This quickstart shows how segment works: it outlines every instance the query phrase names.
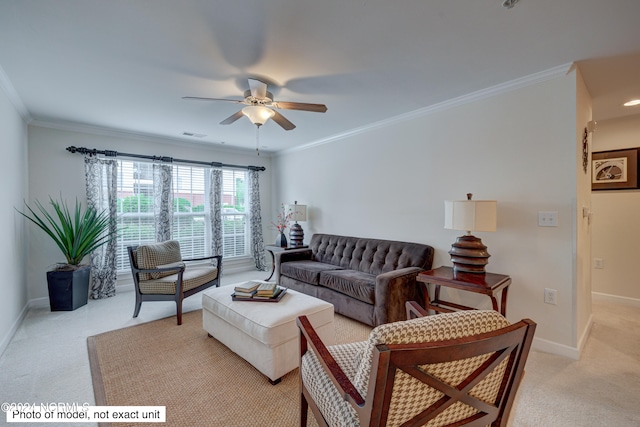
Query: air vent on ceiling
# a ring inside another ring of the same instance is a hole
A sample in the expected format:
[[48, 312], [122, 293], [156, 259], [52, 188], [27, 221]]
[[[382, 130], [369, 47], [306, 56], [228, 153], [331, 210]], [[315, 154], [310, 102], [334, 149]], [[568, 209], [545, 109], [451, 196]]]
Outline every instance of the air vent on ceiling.
[[208, 135], [203, 134], [199, 134], [190, 132], [183, 132], [183, 136], [186, 136], [198, 138], [203, 138], [207, 136]]

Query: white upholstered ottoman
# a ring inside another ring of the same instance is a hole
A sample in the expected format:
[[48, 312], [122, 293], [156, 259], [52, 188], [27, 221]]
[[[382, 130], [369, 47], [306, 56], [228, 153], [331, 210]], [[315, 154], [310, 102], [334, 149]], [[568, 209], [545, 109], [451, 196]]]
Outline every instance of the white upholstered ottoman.
[[301, 315], [306, 315], [325, 344], [330, 345], [335, 344], [334, 319], [334, 307], [330, 303], [289, 289], [279, 302], [262, 302], [232, 301], [231, 297], [234, 287], [230, 285], [211, 289], [203, 293], [203, 328], [212, 336], [248, 362], [269, 378], [273, 384], [277, 384], [282, 376], [298, 367], [299, 363], [299, 331], [296, 325], [296, 318]]

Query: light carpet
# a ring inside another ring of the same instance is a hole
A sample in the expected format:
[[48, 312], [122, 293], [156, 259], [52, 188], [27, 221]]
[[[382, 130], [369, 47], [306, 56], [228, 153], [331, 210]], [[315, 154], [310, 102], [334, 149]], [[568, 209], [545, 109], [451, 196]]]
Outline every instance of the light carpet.
[[[210, 338], [202, 326], [202, 311], [198, 310], [184, 314], [183, 325], [176, 326], [175, 316], [94, 336], [88, 338], [89, 356], [97, 406], [166, 406], [167, 426], [297, 426], [299, 422], [299, 382], [297, 369], [284, 376], [279, 384], [271, 385], [265, 376], [214, 338]], [[365, 341], [372, 328], [339, 315], [335, 315], [336, 343]], [[310, 412], [309, 425], [316, 425]], [[117, 426], [137, 425], [118, 422]]]

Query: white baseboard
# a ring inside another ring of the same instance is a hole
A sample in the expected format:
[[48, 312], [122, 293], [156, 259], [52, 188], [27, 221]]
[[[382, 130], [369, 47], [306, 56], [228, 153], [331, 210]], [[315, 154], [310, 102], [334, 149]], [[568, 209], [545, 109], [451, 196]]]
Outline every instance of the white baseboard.
[[[593, 313], [589, 318], [588, 323], [579, 340], [577, 348], [567, 346], [542, 339], [534, 338], [532, 349], [571, 358], [578, 361], [589, 337], [593, 323]], [[632, 306], [636, 307], [640, 307], [640, 299], [626, 297], [601, 293], [596, 292], [592, 292], [592, 300]]]
[[578, 352], [579, 356], [581, 355], [583, 351], [591, 331], [593, 323], [593, 314], [591, 313], [589, 317], [587, 325], [583, 332], [583, 333], [578, 342]]
[[626, 297], [614, 295], [595, 292], [592, 292], [592, 299], [595, 301], [610, 302], [612, 303], [628, 305], [636, 307], [640, 307], [640, 299]]
[[45, 308], [50, 306], [49, 298], [47, 297], [39, 297], [41, 298], [37, 298], [29, 300], [27, 306], [28, 309], [33, 308]]
[[568, 346], [550, 341], [538, 338], [534, 338], [532, 345], [532, 350], [544, 352], [553, 354], [573, 359], [574, 360], [579, 360], [580, 356], [580, 352], [578, 348]]
[[28, 310], [28, 302], [23, 308], [18, 317], [13, 323], [11, 327], [7, 333], [0, 342], [0, 357], [7, 347], [12, 338], [25, 317]]

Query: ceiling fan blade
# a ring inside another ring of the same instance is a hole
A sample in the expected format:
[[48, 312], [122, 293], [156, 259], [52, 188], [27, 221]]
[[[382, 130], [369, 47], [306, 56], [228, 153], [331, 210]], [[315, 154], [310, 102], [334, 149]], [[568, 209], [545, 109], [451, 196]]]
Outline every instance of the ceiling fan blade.
[[222, 125], [228, 125], [233, 123], [240, 118], [244, 116], [242, 110], [240, 110], [221, 122], [219, 123]]
[[261, 81], [253, 79], [248, 79], [250, 89], [252, 96], [259, 99], [263, 99], [267, 97], [267, 84]]
[[284, 129], [288, 131], [294, 129], [296, 126], [287, 119], [277, 111], [273, 110], [274, 111], [274, 115], [272, 116], [272, 120], [273, 120]]
[[273, 102], [273, 106], [276, 108], [294, 110], [298, 110], [323, 113], [327, 111], [326, 105], [322, 104], [299, 103], [297, 102], [288, 102], [276, 101], [278, 102]]
[[185, 100], [207, 101], [222, 101], [238, 103], [244, 103], [244, 100], [221, 99], [215, 98], [195, 97], [193, 97], [186, 96], [181, 98]]

